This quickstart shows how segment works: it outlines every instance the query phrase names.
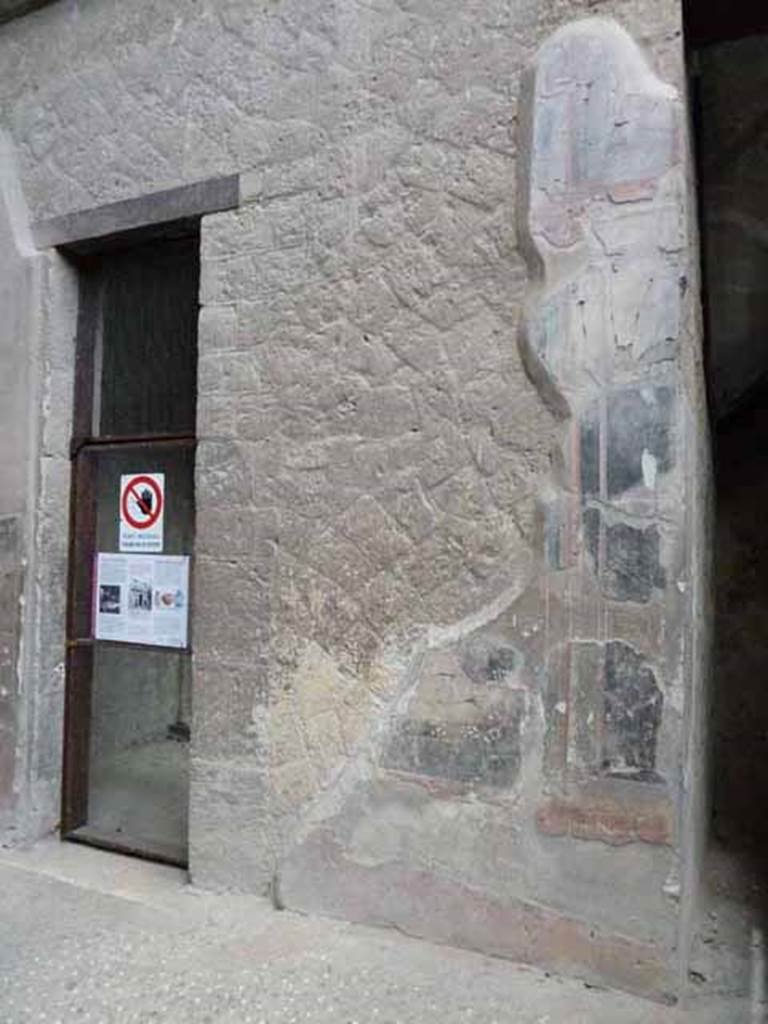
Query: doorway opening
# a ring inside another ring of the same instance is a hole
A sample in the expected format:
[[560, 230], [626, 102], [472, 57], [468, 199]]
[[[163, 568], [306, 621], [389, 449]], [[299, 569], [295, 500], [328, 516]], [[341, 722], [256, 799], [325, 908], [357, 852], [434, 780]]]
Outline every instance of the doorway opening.
[[78, 268], [80, 283], [73, 434], [62, 832], [63, 837], [185, 866], [187, 859], [188, 772], [191, 707], [191, 652], [189, 630], [190, 563], [194, 544], [194, 480], [199, 262], [199, 221], [184, 221], [153, 229], [152, 236], [134, 233], [96, 245], [81, 243], [68, 249]]
[[691, 0], [685, 11], [698, 172], [705, 328], [705, 356], [712, 442], [715, 519], [713, 546], [714, 635], [712, 652], [711, 785], [710, 843], [704, 871], [704, 906], [697, 950], [696, 976], [717, 990], [740, 994], [750, 989], [756, 935], [763, 936], [768, 918], [768, 571], [768, 99], [768, 15], [760, 6], [716, 0], [703, 4]]

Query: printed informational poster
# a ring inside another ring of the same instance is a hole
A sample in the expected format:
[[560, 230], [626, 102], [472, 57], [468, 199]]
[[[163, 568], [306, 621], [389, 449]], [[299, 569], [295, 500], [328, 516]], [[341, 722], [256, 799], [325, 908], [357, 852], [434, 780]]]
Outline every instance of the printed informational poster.
[[189, 577], [189, 556], [136, 556], [112, 553], [98, 553], [94, 615], [94, 637], [98, 639], [186, 649], [188, 643]]
[[163, 552], [163, 532], [165, 497], [165, 475], [161, 473], [134, 473], [121, 476], [119, 504], [119, 551], [135, 553]]

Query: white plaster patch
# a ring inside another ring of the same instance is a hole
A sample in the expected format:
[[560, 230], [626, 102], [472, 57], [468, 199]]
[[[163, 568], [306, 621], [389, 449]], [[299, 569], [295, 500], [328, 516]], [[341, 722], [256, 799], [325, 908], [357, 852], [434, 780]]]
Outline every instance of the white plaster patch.
[[657, 460], [655, 456], [646, 449], [644, 449], [641, 458], [641, 465], [644, 483], [649, 490], [654, 490], [656, 485], [657, 473]]

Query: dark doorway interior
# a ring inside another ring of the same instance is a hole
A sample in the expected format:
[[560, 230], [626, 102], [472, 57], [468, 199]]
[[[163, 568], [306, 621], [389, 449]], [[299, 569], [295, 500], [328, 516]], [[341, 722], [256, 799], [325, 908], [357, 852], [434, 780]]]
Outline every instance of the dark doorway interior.
[[112, 239], [108, 245], [75, 253], [81, 279], [73, 446], [73, 476], [64, 779], [62, 833], [68, 838], [181, 864], [187, 860], [188, 757], [191, 702], [191, 667], [188, 629], [189, 589], [182, 580], [194, 543], [194, 472], [199, 262], [198, 225], [169, 225], [160, 237]]
[[718, 843], [734, 851], [753, 852], [768, 863], [768, 384], [763, 384], [743, 403], [717, 424], [715, 453], [717, 508], [716, 547], [716, 623], [714, 653], [714, 750], [713, 835]]
[[710, 845], [704, 873], [704, 905], [694, 959], [693, 980], [723, 993], [747, 995], [753, 988], [758, 953], [768, 924], [768, 506], [768, 17], [762, 7], [716, 2], [689, 4], [687, 23], [698, 163], [707, 375], [714, 470], [714, 632], [712, 658], [712, 767]]

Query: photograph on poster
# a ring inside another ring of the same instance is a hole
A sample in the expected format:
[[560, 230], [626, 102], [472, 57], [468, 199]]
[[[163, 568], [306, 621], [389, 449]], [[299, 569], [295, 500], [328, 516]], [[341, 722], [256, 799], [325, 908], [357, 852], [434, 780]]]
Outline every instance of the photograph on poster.
[[129, 611], [136, 612], [152, 612], [152, 585], [149, 580], [132, 577], [129, 584], [128, 591], [128, 605]]
[[102, 614], [120, 614], [121, 608], [121, 587], [117, 585], [104, 584], [99, 587], [99, 612]]
[[111, 553], [99, 553], [97, 558], [96, 589], [94, 604], [94, 635], [96, 639], [181, 648], [188, 646], [189, 556], [130, 555]]

